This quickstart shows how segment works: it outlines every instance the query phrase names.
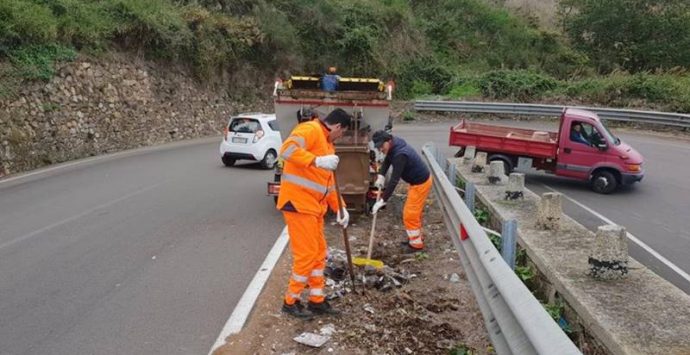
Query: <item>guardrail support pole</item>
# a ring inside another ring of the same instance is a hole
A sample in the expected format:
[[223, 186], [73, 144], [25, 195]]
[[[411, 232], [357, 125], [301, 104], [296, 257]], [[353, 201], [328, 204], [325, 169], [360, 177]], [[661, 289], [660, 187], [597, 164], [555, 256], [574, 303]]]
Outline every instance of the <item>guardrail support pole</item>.
[[457, 170], [456, 161], [451, 161], [453, 162], [449, 162], [448, 166], [447, 175], [450, 181], [453, 185], [453, 186], [457, 186], [457, 180], [456, 176]]
[[475, 199], [475, 187], [473, 183], [468, 181], [465, 185], [465, 188], [464, 201], [469, 210], [473, 213], [474, 213], [475, 209], [474, 203]]
[[501, 231], [502, 246], [501, 253], [504, 260], [510, 267], [511, 269], [515, 270], [516, 254], [516, 246], [517, 242], [516, 237], [517, 233], [517, 221], [513, 219], [505, 221], [502, 225], [502, 233]]

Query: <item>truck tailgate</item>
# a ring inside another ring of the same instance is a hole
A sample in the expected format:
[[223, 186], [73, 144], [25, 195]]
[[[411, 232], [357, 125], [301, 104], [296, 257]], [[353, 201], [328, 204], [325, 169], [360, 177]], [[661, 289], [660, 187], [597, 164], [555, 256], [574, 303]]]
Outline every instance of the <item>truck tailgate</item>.
[[451, 128], [450, 132], [449, 145], [454, 146], [474, 146], [480, 151], [506, 153], [513, 155], [540, 158], [556, 158], [558, 134], [554, 132], [547, 132], [516, 128], [475, 123], [464, 120], [461, 123]]

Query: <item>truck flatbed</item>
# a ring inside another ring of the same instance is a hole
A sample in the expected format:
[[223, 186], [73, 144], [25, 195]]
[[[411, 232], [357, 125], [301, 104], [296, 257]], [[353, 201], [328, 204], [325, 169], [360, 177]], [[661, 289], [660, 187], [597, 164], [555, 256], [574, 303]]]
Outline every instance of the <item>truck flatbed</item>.
[[459, 124], [450, 128], [449, 144], [452, 146], [475, 146], [478, 151], [495, 152], [507, 153], [519, 156], [527, 156], [539, 158], [552, 159], [556, 158], [558, 147], [558, 133], [491, 125], [472, 122], [464, 120]]

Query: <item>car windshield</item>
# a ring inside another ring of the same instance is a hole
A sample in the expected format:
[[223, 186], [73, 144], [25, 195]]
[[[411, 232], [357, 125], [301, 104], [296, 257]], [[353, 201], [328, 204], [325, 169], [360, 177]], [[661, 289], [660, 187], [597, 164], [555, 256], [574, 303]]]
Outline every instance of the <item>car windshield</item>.
[[229, 131], [233, 132], [242, 133], [255, 133], [260, 130], [261, 126], [258, 120], [246, 118], [234, 118], [231, 122], [229, 127]]
[[601, 122], [601, 128], [602, 126], [604, 132], [603, 133], [607, 141], [611, 142], [615, 145], [619, 145], [621, 141], [618, 137], [614, 136], [609, 130], [604, 121]]

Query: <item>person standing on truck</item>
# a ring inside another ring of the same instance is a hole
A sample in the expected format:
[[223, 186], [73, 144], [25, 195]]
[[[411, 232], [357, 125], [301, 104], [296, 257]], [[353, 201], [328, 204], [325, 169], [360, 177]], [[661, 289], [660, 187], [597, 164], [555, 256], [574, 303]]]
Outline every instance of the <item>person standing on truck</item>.
[[[344, 206], [343, 215], [339, 213], [338, 197], [334, 184], [334, 174], [339, 162], [333, 142], [342, 136], [351, 123], [351, 117], [344, 110], [336, 108], [322, 120], [316, 119], [299, 124], [285, 141], [279, 151], [284, 163], [277, 208], [282, 212], [288, 231], [293, 262], [292, 271], [282, 309], [287, 314], [304, 319], [310, 319], [313, 315], [328, 314], [338, 314], [324, 298], [324, 271], [327, 249], [324, 233], [324, 217], [328, 208], [337, 212], [337, 222], [346, 228], [350, 217]], [[300, 300], [302, 291], [309, 286], [308, 307], [303, 306]]]
[[322, 76], [321, 81], [321, 86], [323, 90], [329, 92], [333, 92], [337, 90], [338, 84], [341, 78], [337, 73], [337, 68], [332, 66], [333, 67], [329, 67], [327, 73]]
[[571, 141], [584, 144], [591, 146], [591, 144], [588, 139], [584, 136], [581, 124], [576, 122], [571, 126], [570, 139]]
[[[424, 206], [432, 185], [432, 179], [429, 170], [417, 152], [402, 139], [382, 130], [374, 133], [372, 137], [375, 147], [386, 155], [382, 166], [379, 171], [374, 185], [379, 189], [385, 187], [383, 195], [373, 206], [372, 213], [376, 213], [384, 206], [392, 195], [400, 179], [406, 182], [410, 185], [403, 211], [403, 219], [408, 240], [404, 244], [413, 251], [418, 251], [424, 248], [424, 238], [421, 230]], [[393, 171], [387, 184], [385, 184], [385, 175], [392, 165]]]

